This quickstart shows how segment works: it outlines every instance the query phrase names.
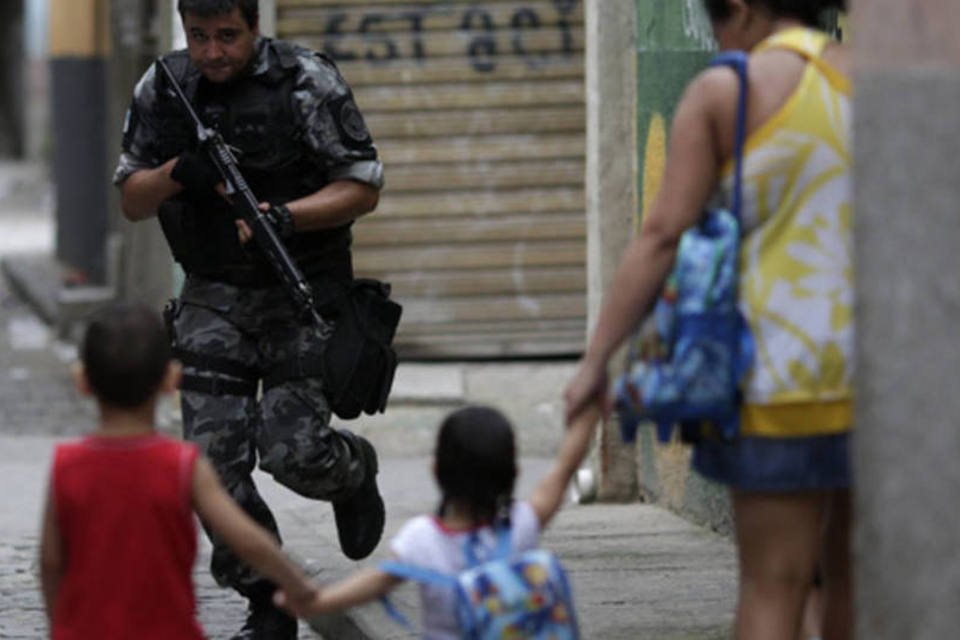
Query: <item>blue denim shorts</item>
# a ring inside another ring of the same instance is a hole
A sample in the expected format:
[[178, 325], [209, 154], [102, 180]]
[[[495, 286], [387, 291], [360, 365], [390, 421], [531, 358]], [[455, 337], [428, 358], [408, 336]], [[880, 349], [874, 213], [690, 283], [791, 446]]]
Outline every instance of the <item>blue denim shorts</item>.
[[744, 437], [729, 441], [712, 438], [699, 441], [695, 444], [692, 462], [693, 468], [704, 477], [740, 490], [780, 492], [850, 488], [849, 449], [849, 433], [835, 435], [789, 438]]

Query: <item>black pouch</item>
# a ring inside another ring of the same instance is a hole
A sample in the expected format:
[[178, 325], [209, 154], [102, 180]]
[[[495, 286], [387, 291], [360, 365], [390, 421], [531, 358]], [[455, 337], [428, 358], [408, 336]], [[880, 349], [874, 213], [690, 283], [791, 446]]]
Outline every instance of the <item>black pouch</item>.
[[338, 295], [319, 308], [321, 315], [334, 323], [334, 331], [326, 346], [322, 363], [322, 374], [332, 412], [342, 419], [354, 419], [362, 413], [373, 414], [384, 411], [392, 384], [397, 363], [397, 356], [391, 345], [402, 313], [402, 306], [390, 299], [390, 285], [373, 279], [357, 279], [344, 286]]

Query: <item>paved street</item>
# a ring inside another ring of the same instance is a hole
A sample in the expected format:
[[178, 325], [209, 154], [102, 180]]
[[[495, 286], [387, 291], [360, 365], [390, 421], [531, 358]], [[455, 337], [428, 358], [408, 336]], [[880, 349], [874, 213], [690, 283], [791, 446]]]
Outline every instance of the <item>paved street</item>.
[[[636, 503], [624, 505], [567, 505], [544, 536], [544, 545], [557, 551], [570, 574], [584, 637], [597, 640], [672, 639], [719, 639], [729, 637], [736, 589], [734, 552], [729, 540], [694, 525], [657, 506]], [[75, 358], [74, 347], [57, 339], [0, 277], [0, 392], [0, 602], [0, 638], [44, 638], [45, 622], [36, 579], [37, 535], [51, 449], [59, 438], [77, 436], [93, 426], [93, 405], [73, 390], [68, 367]], [[372, 439], [381, 455], [380, 485], [388, 508], [386, 535], [387, 539], [411, 516], [433, 510], [437, 494], [428, 468], [436, 424], [450, 408], [470, 401], [500, 405], [518, 426], [521, 474], [517, 495], [523, 498], [547, 468], [561, 434], [559, 392], [572, 370], [572, 362], [402, 364], [387, 414], [351, 422], [349, 426]], [[305, 500], [258, 473], [257, 482], [277, 517], [287, 550], [321, 581], [329, 581], [384, 557], [384, 544], [367, 563], [351, 563], [338, 552], [331, 506]], [[16, 254], [49, 255], [52, 236], [49, 199], [35, 168], [0, 165], [0, 260]], [[300, 637], [342, 640], [417, 637], [389, 620], [378, 605], [369, 605], [342, 616], [302, 623]], [[210, 547], [201, 536], [201, 554], [195, 572], [200, 618], [211, 639], [226, 639], [243, 623], [244, 601], [213, 584], [206, 569]], [[393, 600], [415, 621], [418, 607], [415, 587], [405, 584]], [[160, 411], [162, 428], [173, 435], [178, 431], [174, 410]]]

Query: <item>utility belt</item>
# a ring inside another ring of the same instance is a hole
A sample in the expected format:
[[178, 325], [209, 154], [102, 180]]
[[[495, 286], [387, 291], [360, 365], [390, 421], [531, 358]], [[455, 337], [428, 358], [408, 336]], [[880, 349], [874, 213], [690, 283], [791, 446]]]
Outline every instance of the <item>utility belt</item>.
[[325, 394], [332, 411], [342, 419], [354, 419], [363, 412], [371, 415], [385, 410], [398, 360], [392, 344], [403, 308], [390, 298], [390, 285], [369, 278], [325, 283], [315, 289], [318, 310], [325, 321], [332, 323], [333, 331], [319, 355], [305, 356], [300, 354], [265, 371], [231, 359], [192, 352], [179, 347], [175, 330], [176, 319], [185, 303], [204, 306], [230, 320], [229, 313], [206, 305], [202, 300], [181, 299], [171, 300], [164, 313], [176, 357], [185, 365], [199, 373], [184, 375], [180, 389], [215, 395], [256, 396], [258, 384], [262, 379], [264, 393], [274, 387], [299, 379], [318, 378], [323, 381]]

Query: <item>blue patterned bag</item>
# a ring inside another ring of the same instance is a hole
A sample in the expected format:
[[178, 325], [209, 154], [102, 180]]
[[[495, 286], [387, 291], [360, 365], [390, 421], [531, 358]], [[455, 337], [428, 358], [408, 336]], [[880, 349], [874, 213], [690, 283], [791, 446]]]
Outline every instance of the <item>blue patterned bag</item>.
[[684, 233], [679, 244], [675, 265], [654, 308], [652, 321], [643, 326], [632, 344], [626, 372], [615, 384], [616, 403], [624, 441], [634, 441], [639, 422], [647, 420], [656, 423], [658, 438], [664, 442], [669, 441], [675, 424], [692, 437], [702, 423], [710, 423], [726, 438], [736, 437], [739, 427], [739, 383], [750, 368], [754, 355], [752, 335], [738, 308], [738, 267], [741, 231], [742, 169], [746, 121], [747, 55], [742, 52], [729, 52], [717, 55], [710, 64], [733, 67], [741, 81], [736, 125], [734, 194], [732, 210], [717, 208], [707, 210], [699, 223]]
[[[395, 561], [380, 562], [380, 569], [399, 577], [437, 586], [448, 587], [456, 593], [458, 619], [463, 638], [474, 640], [579, 640], [579, 633], [569, 583], [563, 568], [554, 554], [544, 549], [534, 549], [518, 554], [511, 554], [509, 527], [497, 529], [497, 547], [490, 558], [480, 561], [475, 552], [476, 539], [467, 540], [464, 549], [468, 568], [454, 576]], [[389, 614], [408, 627], [406, 619], [387, 601], [383, 600]]]

